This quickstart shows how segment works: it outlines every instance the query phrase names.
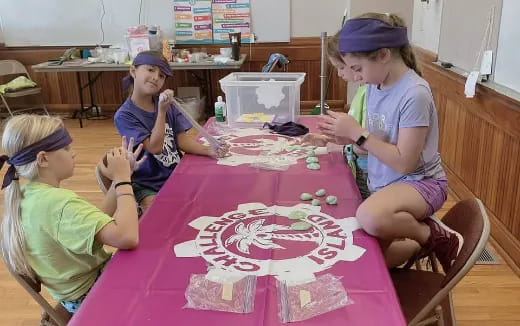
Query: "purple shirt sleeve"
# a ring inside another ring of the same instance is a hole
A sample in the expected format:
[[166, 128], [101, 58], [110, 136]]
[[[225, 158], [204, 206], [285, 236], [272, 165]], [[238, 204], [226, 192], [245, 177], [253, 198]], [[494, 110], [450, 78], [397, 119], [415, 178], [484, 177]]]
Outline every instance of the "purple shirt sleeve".
[[431, 94], [427, 88], [421, 85], [418, 85], [409, 89], [406, 95], [406, 99], [400, 113], [399, 128], [422, 127], [429, 126], [430, 122], [430, 118], [433, 99]]
[[129, 140], [132, 136], [136, 145], [142, 142], [151, 135], [151, 130], [148, 129], [139, 118], [127, 111], [123, 111], [121, 112], [117, 112], [114, 121], [117, 129], [120, 135], [126, 136]]

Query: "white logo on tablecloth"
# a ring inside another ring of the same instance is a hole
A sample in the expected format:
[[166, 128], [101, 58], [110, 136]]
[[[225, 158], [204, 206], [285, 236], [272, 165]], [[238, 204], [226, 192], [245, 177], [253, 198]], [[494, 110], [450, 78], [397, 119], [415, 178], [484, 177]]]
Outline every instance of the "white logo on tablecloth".
[[[217, 138], [224, 141], [230, 145], [230, 156], [218, 159], [218, 165], [238, 166], [244, 164], [265, 163], [274, 166], [286, 166], [296, 164], [298, 160], [304, 158], [309, 150], [315, 146], [305, 146], [301, 144], [301, 138], [297, 137], [292, 137], [271, 133], [269, 129], [247, 128], [238, 128], [234, 129], [227, 129], [225, 133]], [[325, 148], [320, 148], [321, 150], [316, 150], [318, 155], [325, 153]]]
[[[174, 245], [174, 250], [177, 257], [188, 257], [201, 256], [210, 264], [220, 271], [244, 275], [251, 274], [259, 276], [270, 275], [291, 282], [297, 282], [314, 279], [314, 274], [329, 268], [339, 261], [353, 261], [358, 259], [366, 250], [354, 244], [352, 232], [361, 228], [355, 217], [337, 219], [320, 212], [320, 207], [303, 204], [292, 206], [269, 206], [259, 203], [240, 204], [236, 211], [228, 212], [219, 217], [202, 216], [188, 224], [199, 231], [195, 239]], [[303, 222], [308, 223], [307, 230], [295, 230], [290, 224]], [[299, 219], [294, 219], [294, 215], [299, 215]]]

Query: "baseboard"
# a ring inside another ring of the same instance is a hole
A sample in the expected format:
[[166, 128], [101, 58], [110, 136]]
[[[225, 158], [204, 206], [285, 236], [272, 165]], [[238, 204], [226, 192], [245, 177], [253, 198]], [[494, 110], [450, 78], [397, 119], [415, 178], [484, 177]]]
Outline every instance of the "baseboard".
[[[494, 246], [498, 252], [504, 259], [515, 273], [520, 277], [520, 241], [513, 236], [496, 216], [488, 209], [487, 211], [491, 226], [491, 235], [492, 239], [490, 241]], [[450, 168], [445, 165], [444, 166], [449, 182], [449, 186], [450, 188], [459, 200], [476, 197], [471, 191]]]

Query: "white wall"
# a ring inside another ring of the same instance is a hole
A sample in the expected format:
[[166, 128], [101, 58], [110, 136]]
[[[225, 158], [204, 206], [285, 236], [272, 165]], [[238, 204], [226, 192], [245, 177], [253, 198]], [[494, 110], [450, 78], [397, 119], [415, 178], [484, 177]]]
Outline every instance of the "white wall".
[[4, 43], [4, 38], [3, 34], [2, 21], [1, 16], [0, 18], [0, 44], [3, 43]]
[[324, 0], [320, 1], [314, 0], [291, 0], [291, 37], [311, 37], [320, 36], [322, 32], [326, 32], [330, 35], [334, 35], [337, 31], [341, 29], [341, 24], [344, 12], [346, 8], [350, 7], [351, 0]]
[[351, 0], [351, 8], [350, 12], [352, 17], [360, 15], [367, 12], [390, 13], [396, 14], [403, 18], [405, 22], [408, 27], [408, 37], [411, 38], [411, 28], [413, 21], [413, 4], [414, 0], [387, 0], [383, 1], [379, 0]]
[[500, 24], [500, 32], [496, 57], [496, 61], [494, 81], [509, 88], [513, 89], [518, 92], [520, 92], [520, 66], [517, 61], [520, 57], [520, 48], [518, 40], [520, 39], [520, 30], [518, 27], [518, 22], [520, 11], [520, 2], [517, 0], [504, 0]]
[[438, 54], [440, 33], [441, 27], [441, 23], [443, 4], [444, 0], [430, 0], [430, 2], [414, 1], [412, 34], [412, 43], [420, 47]]

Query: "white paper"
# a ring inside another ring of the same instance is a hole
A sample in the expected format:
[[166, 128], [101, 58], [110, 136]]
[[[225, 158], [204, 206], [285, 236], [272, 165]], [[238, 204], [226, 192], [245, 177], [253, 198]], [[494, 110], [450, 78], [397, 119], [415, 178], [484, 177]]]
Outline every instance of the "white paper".
[[487, 75], [491, 74], [492, 70], [492, 66], [493, 54], [492, 50], [488, 50], [483, 53], [483, 56], [481, 64], [480, 73], [483, 75]]
[[476, 85], [479, 77], [479, 71], [472, 71], [468, 76], [465, 85], [465, 90], [464, 92], [467, 98], [472, 98], [473, 96], [474, 98]]

